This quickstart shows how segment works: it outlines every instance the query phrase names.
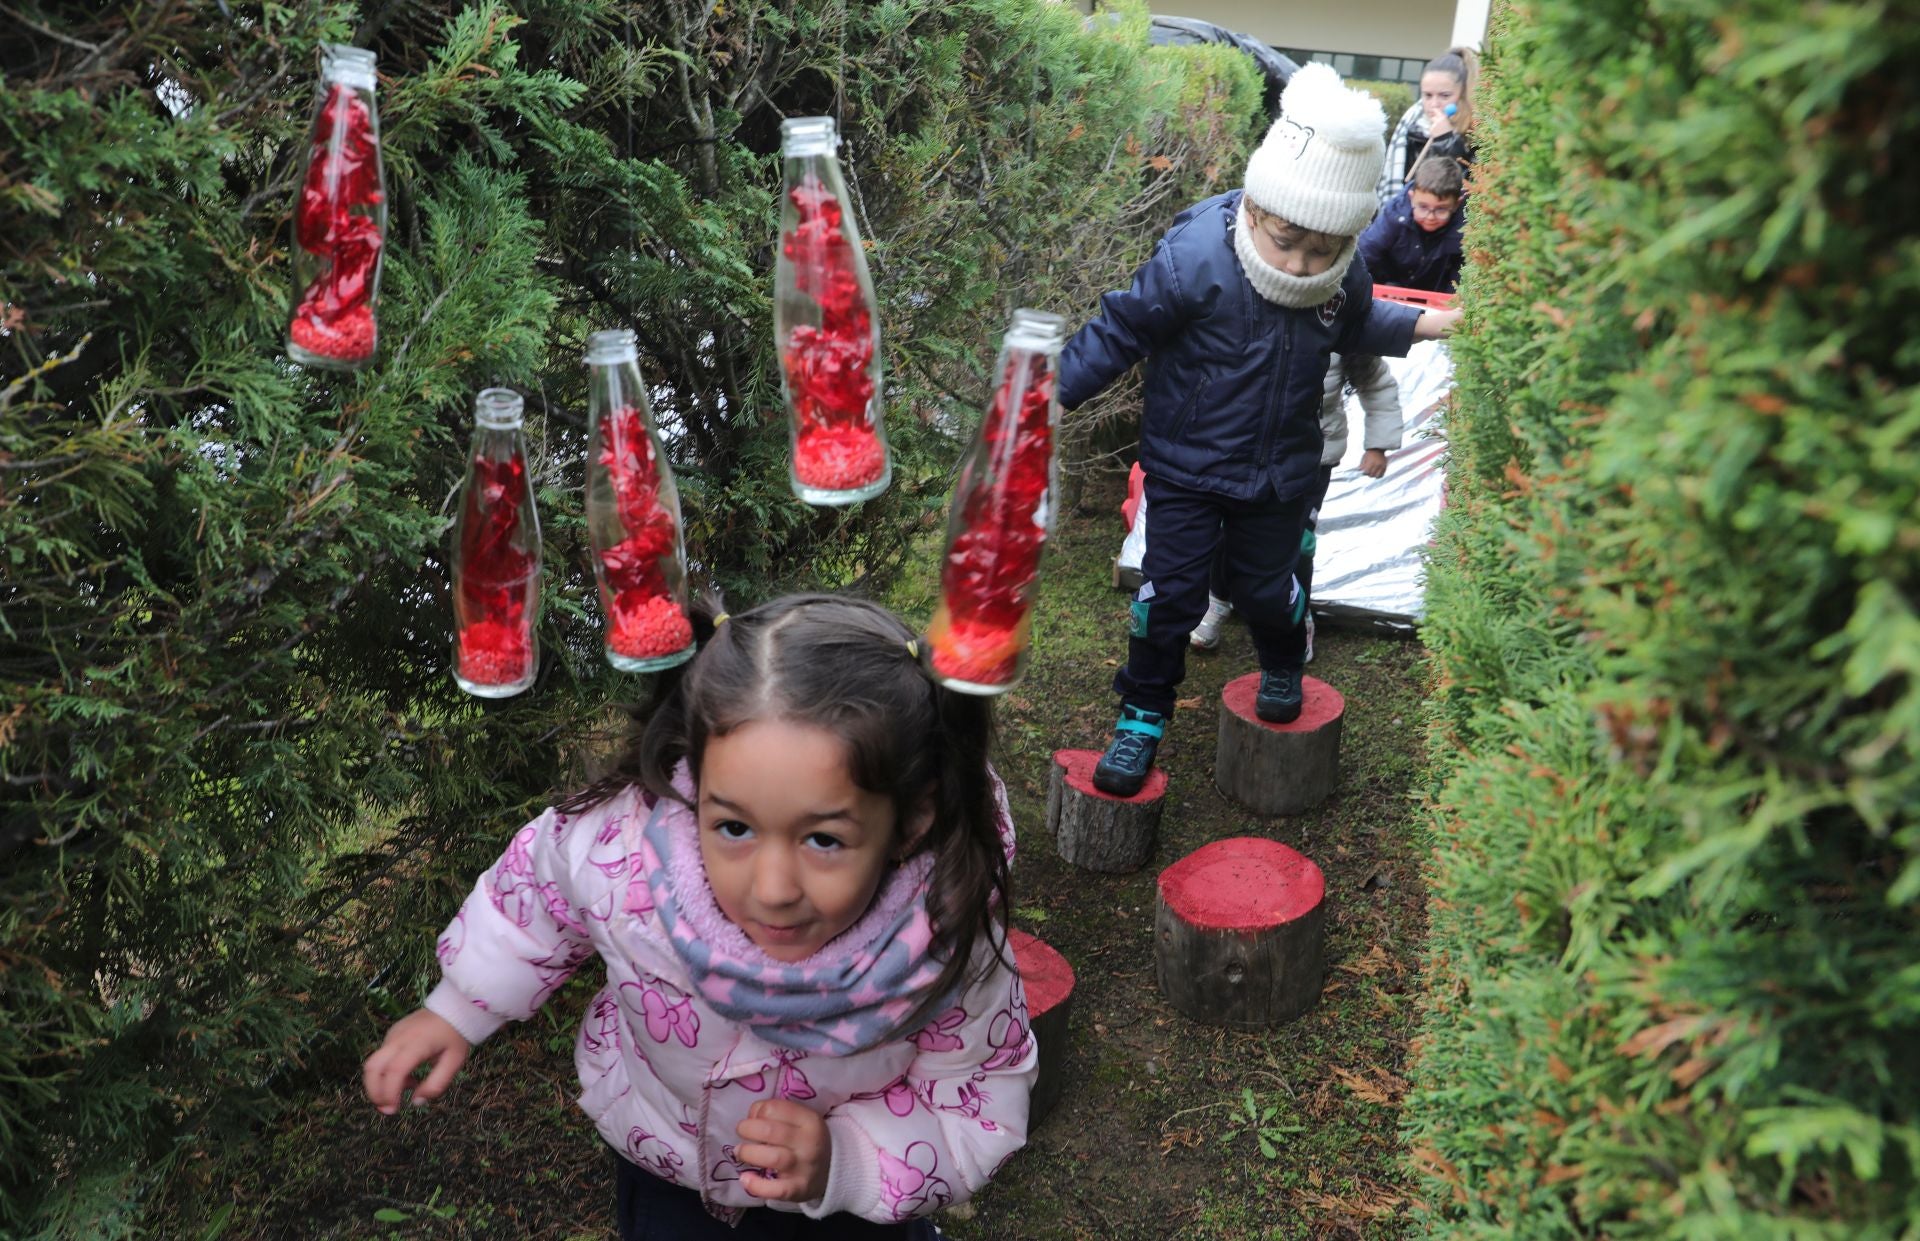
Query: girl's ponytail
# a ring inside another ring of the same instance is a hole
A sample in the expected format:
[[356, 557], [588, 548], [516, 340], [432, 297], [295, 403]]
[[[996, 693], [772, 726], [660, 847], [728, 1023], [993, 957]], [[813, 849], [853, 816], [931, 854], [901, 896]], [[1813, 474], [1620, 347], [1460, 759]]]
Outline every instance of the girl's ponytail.
[[[685, 753], [686, 719], [684, 684], [693, 660], [653, 674], [651, 695], [643, 702], [618, 708], [628, 717], [632, 740], [605, 775], [556, 804], [556, 810], [575, 814], [607, 801], [629, 787], [639, 785], [649, 788], [657, 796], [670, 792], [673, 767]], [[704, 649], [714, 640], [719, 622], [725, 618], [724, 603], [716, 591], [696, 592], [688, 610], [697, 647]], [[674, 751], [672, 759], [667, 759], [662, 749]], [[664, 771], [654, 770], [664, 761]]]
[[938, 723], [933, 739], [935, 816], [932, 840], [927, 843], [936, 858], [930, 878], [929, 910], [935, 927], [934, 952], [946, 962], [926, 1001], [903, 1024], [902, 1031], [913, 1031], [937, 1015], [934, 1008], [969, 981], [978, 947], [983, 941], [1010, 968], [1013, 964], [1007, 951], [1005, 929], [1012, 902], [1010, 867], [988, 765], [992, 733], [991, 699], [955, 692], [929, 678]]

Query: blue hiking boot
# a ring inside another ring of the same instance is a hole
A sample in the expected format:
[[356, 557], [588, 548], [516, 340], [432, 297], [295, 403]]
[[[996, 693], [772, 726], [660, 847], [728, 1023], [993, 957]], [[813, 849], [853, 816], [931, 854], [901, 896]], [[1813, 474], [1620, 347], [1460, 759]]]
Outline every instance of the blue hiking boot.
[[1303, 671], [1297, 668], [1283, 668], [1274, 670], [1262, 670], [1255, 702], [1256, 714], [1260, 720], [1272, 723], [1288, 723], [1297, 719], [1301, 713], [1303, 704]]
[[1140, 791], [1153, 765], [1157, 747], [1164, 733], [1167, 715], [1123, 704], [1115, 735], [1095, 769], [1092, 782], [1099, 791], [1118, 797], [1131, 797]]

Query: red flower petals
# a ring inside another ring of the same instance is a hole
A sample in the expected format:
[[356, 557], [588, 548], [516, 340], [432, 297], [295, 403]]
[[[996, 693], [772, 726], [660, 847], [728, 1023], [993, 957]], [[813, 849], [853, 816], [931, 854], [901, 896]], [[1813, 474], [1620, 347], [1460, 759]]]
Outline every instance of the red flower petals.
[[636, 592], [626, 592], [615, 596], [609, 622], [606, 645], [616, 654], [637, 659], [647, 659], [673, 654], [683, 650], [694, 641], [691, 622], [685, 613], [671, 597], [663, 594], [647, 596]]
[[530, 673], [533, 647], [532, 625], [539, 582], [534, 552], [517, 545], [523, 519], [522, 506], [531, 501], [524, 458], [517, 451], [504, 457], [474, 456], [465, 492], [459, 547], [457, 618], [461, 626], [457, 637], [458, 671], [462, 679], [478, 685], [512, 685]]
[[863, 427], [842, 426], [803, 431], [794, 448], [794, 474], [803, 484], [825, 490], [849, 490], [870, 484], [883, 476], [887, 466], [887, 452], [875, 434]]
[[798, 224], [783, 237], [784, 255], [792, 261], [797, 290], [819, 304], [820, 325], [795, 325], [783, 345], [782, 360], [795, 427], [795, 476], [804, 485], [825, 490], [853, 490], [880, 480], [887, 468], [887, 452], [871, 419], [874, 345], [871, 310], [861, 288], [855, 254], [842, 228], [842, 207], [834, 195], [818, 178], [809, 176], [788, 195], [798, 211]]
[[[1049, 359], [1042, 354], [1010, 358], [1008, 372], [983, 423], [980, 441], [954, 501], [962, 525], [952, 538], [943, 568], [941, 615], [928, 632], [934, 668], [944, 676], [985, 685], [1008, 683], [1017, 675], [1019, 654], [1025, 648], [1031, 595], [1047, 533], [1044, 506], [1051, 479], [1052, 441], [1051, 408], [1054, 380]], [[1009, 409], [1018, 380], [1027, 382], [1017, 410]]]
[[321, 272], [301, 294], [289, 332], [293, 343], [313, 354], [345, 362], [360, 362], [374, 353], [376, 330], [371, 305], [375, 274], [383, 243], [378, 221], [363, 211], [381, 202], [378, 149], [370, 110], [352, 89], [336, 82], [331, 87], [314, 125], [312, 151], [296, 214], [296, 238], [301, 247], [325, 259]]
[[678, 568], [678, 532], [674, 517], [661, 498], [662, 473], [652, 441], [639, 409], [623, 405], [601, 418], [599, 461], [605, 469], [624, 539], [598, 552], [608, 616], [606, 641], [609, 651], [627, 658], [646, 659], [675, 654], [693, 643], [692, 626], [669, 581], [668, 570]]
[[482, 620], [468, 626], [458, 634], [457, 666], [460, 678], [478, 685], [512, 685], [522, 680], [529, 674], [532, 651], [530, 634], [518, 625]]

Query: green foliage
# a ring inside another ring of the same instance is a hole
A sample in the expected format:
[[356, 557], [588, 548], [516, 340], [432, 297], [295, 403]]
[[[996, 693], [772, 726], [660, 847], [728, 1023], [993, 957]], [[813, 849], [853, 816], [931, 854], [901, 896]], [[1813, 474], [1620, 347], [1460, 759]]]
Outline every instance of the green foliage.
[[[368, 1042], [372, 1014], [410, 1006], [431, 963], [431, 935], [504, 836], [612, 742], [610, 705], [636, 688], [602, 666], [579, 515], [586, 334], [633, 326], [677, 455], [694, 554], [741, 602], [801, 582], [848, 583], [884, 575], [943, 506], [948, 472], [983, 400], [995, 337], [1015, 304], [1079, 310], [1127, 276], [1172, 213], [1241, 165], [1258, 92], [1241, 58], [1144, 47], [1144, 11], [1090, 34], [1070, 6], [1027, 0], [834, 6], [799, 0], [707, 7], [573, 0], [508, 3], [63, 5], [30, 1], [0, 17], [0, 783], [0, 1080], [0, 1235], [107, 1236], [139, 1230], [139, 1205], [162, 1179], [240, 1133], [312, 1072], [343, 1073]], [[780, 118], [838, 114], [882, 297], [897, 486], [852, 513], [808, 510], [790, 497], [769, 316]], [[377, 49], [391, 219], [378, 365], [358, 376], [304, 371], [280, 354], [290, 288], [288, 223], [320, 44], [335, 40]], [[475, 389], [500, 382], [529, 394], [532, 464], [548, 537], [542, 680], [522, 699], [480, 705], [452, 686], [443, 547]]]
[[1379, 100], [1387, 119], [1389, 133], [1399, 119], [1416, 100], [1417, 91], [1415, 85], [1405, 82], [1350, 79], [1349, 85], [1367, 92]]
[[1426, 633], [1440, 675], [1432, 747], [1438, 767], [1427, 1031], [1408, 1122], [1428, 1181], [1432, 1233], [1485, 1237], [1902, 1237], [1920, 1234], [1920, 914], [1920, 477], [1920, 356], [1911, 327], [1920, 292], [1919, 176], [1904, 155], [1920, 139], [1919, 28], [1903, 5], [1694, 4], [1522, 0], [1499, 18], [1481, 114], [1483, 142], [1471, 228], [1447, 507], [1432, 556]]

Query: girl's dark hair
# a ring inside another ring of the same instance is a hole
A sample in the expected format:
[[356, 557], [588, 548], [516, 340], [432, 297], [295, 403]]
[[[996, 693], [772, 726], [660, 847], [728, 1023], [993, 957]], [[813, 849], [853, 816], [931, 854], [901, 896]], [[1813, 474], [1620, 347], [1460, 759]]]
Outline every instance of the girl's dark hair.
[[1009, 866], [999, 832], [988, 767], [992, 720], [988, 700], [947, 690], [923, 671], [913, 645], [916, 634], [889, 611], [869, 601], [817, 594], [786, 596], [712, 625], [713, 601], [695, 607], [695, 628], [703, 643], [696, 657], [676, 673], [662, 674], [641, 735], [609, 776], [559, 806], [569, 812], [589, 807], [638, 782], [659, 797], [681, 800], [670, 784], [676, 765], [687, 760], [697, 783], [706, 742], [755, 720], [780, 719], [827, 729], [846, 744], [850, 776], [861, 789], [890, 796], [902, 831], [917, 811], [931, 798], [932, 822], [917, 847], [934, 853], [929, 900], [934, 954], [945, 966], [927, 998], [901, 1028], [909, 1031], [933, 1017], [935, 1007], [966, 981], [976, 947], [984, 940], [1005, 960], [1003, 921], [1011, 902]]
[[1471, 48], [1463, 45], [1454, 47], [1428, 62], [1422, 73], [1440, 72], [1453, 77], [1460, 85], [1460, 96], [1453, 122], [1454, 129], [1463, 134], [1472, 132], [1475, 121], [1474, 105], [1479, 83], [1479, 63], [1477, 53]]

